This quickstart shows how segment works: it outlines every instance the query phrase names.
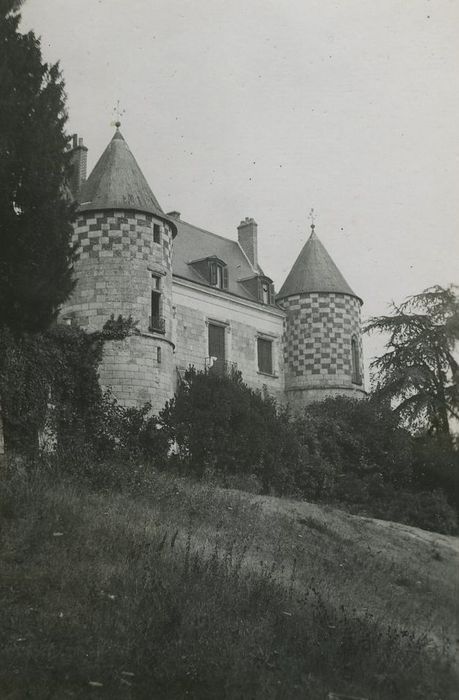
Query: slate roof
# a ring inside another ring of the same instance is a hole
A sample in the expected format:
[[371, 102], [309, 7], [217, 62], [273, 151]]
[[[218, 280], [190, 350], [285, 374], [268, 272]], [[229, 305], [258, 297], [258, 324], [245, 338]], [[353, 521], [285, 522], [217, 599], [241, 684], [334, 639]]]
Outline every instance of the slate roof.
[[347, 294], [359, 298], [350, 287], [323, 245], [318, 238], [313, 228], [311, 235], [301, 251], [276, 298], [280, 299], [300, 293], [323, 292], [331, 292]]
[[117, 128], [115, 134], [96, 164], [89, 177], [82, 185], [79, 197], [79, 211], [114, 209], [129, 210], [134, 210], [152, 214], [163, 220], [170, 222], [175, 230], [175, 224], [165, 215], [119, 129]]
[[173, 275], [200, 284], [209, 285], [207, 280], [189, 263], [193, 261], [215, 256], [227, 264], [228, 272], [228, 292], [253, 301], [257, 299], [249, 292], [245, 286], [238, 281], [263, 273], [259, 267], [255, 271], [236, 240], [229, 239], [203, 229], [181, 220], [175, 220], [178, 232], [174, 241], [172, 261]]

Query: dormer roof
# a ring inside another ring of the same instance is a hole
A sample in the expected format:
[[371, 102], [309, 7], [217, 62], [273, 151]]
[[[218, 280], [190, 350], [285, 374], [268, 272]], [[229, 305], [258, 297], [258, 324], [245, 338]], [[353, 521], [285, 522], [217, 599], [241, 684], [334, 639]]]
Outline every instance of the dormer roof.
[[174, 242], [172, 257], [172, 265], [174, 277], [183, 279], [200, 284], [210, 284], [200, 271], [200, 263], [213, 260], [224, 264], [227, 271], [227, 285], [225, 291], [236, 296], [253, 301], [259, 301], [259, 296], [255, 285], [247, 284], [248, 280], [270, 280], [264, 275], [259, 266], [255, 269], [237, 241], [222, 236], [193, 225], [180, 219], [176, 219], [178, 234]]
[[174, 222], [166, 216], [146, 180], [136, 160], [118, 127], [116, 132], [95, 166], [87, 180], [83, 183], [79, 196], [79, 211], [116, 209], [121, 210], [133, 210], [148, 213], [170, 223], [175, 232], [176, 227]]
[[316, 234], [313, 226], [312, 233], [300, 253], [277, 296], [277, 300], [297, 294], [319, 292], [339, 293], [357, 296], [350, 287]]

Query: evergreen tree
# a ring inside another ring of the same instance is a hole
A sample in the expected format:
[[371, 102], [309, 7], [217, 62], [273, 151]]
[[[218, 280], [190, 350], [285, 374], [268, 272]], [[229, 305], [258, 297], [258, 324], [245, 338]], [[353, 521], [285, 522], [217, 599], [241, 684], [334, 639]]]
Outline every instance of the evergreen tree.
[[67, 181], [69, 170], [68, 138], [64, 131], [66, 119], [64, 84], [57, 64], [49, 65], [42, 61], [40, 43], [33, 33], [21, 34], [18, 29], [20, 18], [16, 11], [21, 3], [16, 0], [1, 0], [0, 11], [0, 301], [0, 326], [6, 326], [16, 333], [24, 331], [38, 331], [46, 329], [56, 317], [59, 307], [73, 289], [72, 266], [74, 252], [71, 246], [72, 222], [74, 207], [67, 195]]
[[459, 419], [458, 363], [454, 355], [455, 344], [459, 336], [459, 299], [455, 286], [445, 288], [435, 286], [409, 298], [399, 306], [393, 305], [393, 315], [373, 318], [366, 325], [366, 332], [380, 331], [390, 334], [385, 353], [372, 363], [377, 383], [375, 393], [393, 402], [395, 411], [406, 420], [411, 429], [426, 430], [429, 434], [450, 436], [450, 419]]

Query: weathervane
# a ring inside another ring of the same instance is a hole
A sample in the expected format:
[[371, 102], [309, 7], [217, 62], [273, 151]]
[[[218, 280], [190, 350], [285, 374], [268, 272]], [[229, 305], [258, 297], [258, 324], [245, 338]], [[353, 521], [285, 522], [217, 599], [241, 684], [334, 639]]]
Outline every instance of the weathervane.
[[311, 220], [311, 228], [314, 233], [315, 226], [315, 222], [316, 216], [314, 210], [314, 208], [311, 208], [309, 215], [309, 219]]
[[116, 119], [112, 122], [112, 126], [116, 126], [118, 129], [121, 125], [121, 117], [125, 114], [125, 110], [121, 108], [119, 98], [114, 108], [113, 109], [113, 115]]

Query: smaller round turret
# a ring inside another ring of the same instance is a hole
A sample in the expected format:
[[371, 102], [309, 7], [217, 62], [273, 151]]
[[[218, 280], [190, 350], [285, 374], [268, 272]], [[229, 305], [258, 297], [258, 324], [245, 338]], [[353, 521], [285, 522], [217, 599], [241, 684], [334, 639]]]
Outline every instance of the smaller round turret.
[[332, 396], [345, 395], [359, 398], [365, 395], [363, 384], [363, 363], [360, 312], [362, 301], [351, 289], [315, 233], [315, 226], [312, 222], [310, 237], [304, 246], [277, 296], [277, 302], [286, 312], [284, 348], [285, 388], [287, 401], [294, 410], [301, 410], [306, 404]]

